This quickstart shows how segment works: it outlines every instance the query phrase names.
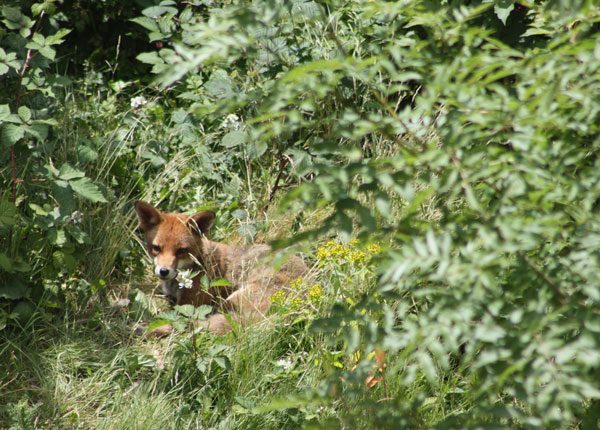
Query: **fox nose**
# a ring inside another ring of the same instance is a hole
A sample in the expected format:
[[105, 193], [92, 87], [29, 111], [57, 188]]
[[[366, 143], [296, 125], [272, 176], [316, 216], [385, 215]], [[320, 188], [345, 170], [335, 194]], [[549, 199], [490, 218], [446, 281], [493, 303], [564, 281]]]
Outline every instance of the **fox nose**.
[[159, 277], [164, 280], [168, 280], [176, 278], [178, 273], [176, 269], [175, 268], [171, 268], [167, 266], [161, 266], [157, 264], [155, 267], [154, 273]]

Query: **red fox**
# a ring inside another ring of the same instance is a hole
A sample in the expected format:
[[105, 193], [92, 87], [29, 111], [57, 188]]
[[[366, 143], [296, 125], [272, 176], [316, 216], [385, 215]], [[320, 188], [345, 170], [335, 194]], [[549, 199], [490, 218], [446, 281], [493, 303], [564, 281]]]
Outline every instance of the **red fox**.
[[[290, 256], [279, 269], [275, 270], [269, 260], [271, 249], [266, 245], [255, 245], [247, 247], [241, 247], [210, 241], [206, 236], [215, 219], [215, 213], [208, 211], [202, 211], [192, 215], [164, 212], [143, 201], [135, 201], [135, 209], [147, 242], [148, 251], [154, 258], [155, 274], [160, 278], [163, 292], [175, 304], [211, 305], [220, 311], [211, 315], [206, 321], [202, 322], [202, 326], [215, 333], [224, 334], [231, 330], [230, 319], [242, 324], [262, 319], [269, 307], [271, 295], [279, 290], [285, 290], [293, 280], [305, 275], [309, 269], [299, 256]], [[198, 273], [191, 288], [180, 287], [177, 278], [179, 270], [191, 269]], [[203, 289], [199, 282], [204, 274], [210, 279], [225, 278], [230, 285]], [[173, 329], [169, 326], [163, 326], [153, 334], [158, 336], [167, 334]], [[227, 318], [223, 312], [230, 313]]]

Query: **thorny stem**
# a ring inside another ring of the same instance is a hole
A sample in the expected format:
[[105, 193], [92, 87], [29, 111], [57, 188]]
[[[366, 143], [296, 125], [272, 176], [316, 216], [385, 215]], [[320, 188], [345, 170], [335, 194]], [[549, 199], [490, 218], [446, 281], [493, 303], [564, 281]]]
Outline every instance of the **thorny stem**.
[[[29, 68], [31, 60], [33, 59], [35, 55], [30, 47], [27, 52], [26, 57], [20, 72], [18, 74], [18, 80], [17, 89], [15, 97], [15, 107], [16, 111], [20, 107], [22, 82], [26, 72]], [[11, 185], [12, 191], [11, 200], [14, 205], [16, 203], [17, 191], [17, 184], [20, 182], [17, 177], [16, 153], [15, 149], [16, 143], [13, 143], [10, 148], [11, 178]], [[39, 16], [38, 21], [32, 35], [36, 33], [46, 12], [42, 11]]]
[[279, 170], [275, 180], [274, 185], [270, 193], [268, 201], [264, 208], [265, 212], [266, 210], [272, 202], [274, 198], [276, 193], [280, 187], [280, 181], [283, 175], [286, 166], [290, 163], [290, 159], [283, 154], [282, 153], [279, 162]]

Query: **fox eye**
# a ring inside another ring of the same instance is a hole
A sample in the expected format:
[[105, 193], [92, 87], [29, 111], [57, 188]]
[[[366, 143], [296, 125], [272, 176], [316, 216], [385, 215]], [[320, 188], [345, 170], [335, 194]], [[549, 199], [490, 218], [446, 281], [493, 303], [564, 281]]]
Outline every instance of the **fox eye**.
[[188, 254], [189, 254], [190, 250], [189, 248], [185, 247], [181, 248], [180, 248], [176, 250], [177, 255], [182, 256]]
[[159, 253], [161, 251], [161, 247], [159, 245], [153, 244], [152, 244], [151, 248], [152, 252]]

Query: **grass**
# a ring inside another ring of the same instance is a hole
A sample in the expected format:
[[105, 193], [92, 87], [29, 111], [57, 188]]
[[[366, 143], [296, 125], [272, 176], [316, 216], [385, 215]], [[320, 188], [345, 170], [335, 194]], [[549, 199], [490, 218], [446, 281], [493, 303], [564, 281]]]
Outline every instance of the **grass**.
[[[145, 125], [127, 121], [126, 114], [117, 115], [110, 104], [89, 104], [64, 111], [56, 151], [63, 157], [55, 161], [76, 163], [80, 135], [97, 140], [98, 159], [83, 166], [88, 176], [112, 190], [113, 170], [134, 165], [137, 173], [120, 182], [120, 193], [110, 197], [111, 205], [82, 205], [84, 227], [93, 243], [83, 259], [82, 278], [109, 280], [87, 304], [65, 305], [61, 314], [39, 313], [20, 327], [13, 325], [0, 333], [0, 429], [197, 429], [270, 429], [297, 428], [303, 425], [361, 427], [372, 424], [371, 409], [362, 407], [391, 397], [402, 412], [413, 402], [414, 393], [400, 382], [408, 370], [403, 357], [389, 357], [386, 384], [364, 387], [364, 374], [356, 370], [357, 358], [344, 353], [343, 337], [329, 336], [309, 329], [310, 320], [327, 315], [334, 302], [346, 299], [358, 301], [361, 294], [368, 294], [374, 286], [375, 274], [366, 266], [356, 267], [341, 260], [315, 266], [311, 276], [324, 287], [325, 297], [315, 306], [282, 303], [271, 324], [237, 330], [223, 338], [205, 334], [194, 337], [187, 332], [162, 340], [151, 340], [133, 334], [135, 327], [166, 308], [165, 302], [153, 294], [154, 281], [140, 245], [133, 244], [135, 219], [128, 205], [141, 188], [150, 202], [159, 199], [179, 208], [178, 202], [199, 202], [186, 191], [207, 201], [221, 199], [220, 191], [203, 186], [202, 177], [193, 175], [202, 163], [187, 149], [176, 150], [152, 179], [139, 186], [139, 177], [149, 176], [151, 166], [138, 155], [160, 137], [161, 124]], [[254, 241], [265, 242], [317, 225], [332, 213], [330, 207], [304, 213], [301, 226], [289, 214], [277, 212], [277, 201], [265, 205], [273, 190], [267, 185], [270, 175], [267, 169], [255, 173], [262, 181], [245, 181], [238, 198], [248, 210], [247, 219], [235, 218], [225, 211], [213, 234], [216, 239], [240, 245], [248, 241], [242, 225], [249, 222], [257, 226]], [[434, 421], [445, 414], [443, 397], [431, 397], [421, 418]], [[76, 115], [93, 111], [97, 129], [84, 129]], [[420, 387], [428, 383], [418, 374], [413, 384]], [[128, 147], [138, 153], [123, 156]], [[457, 381], [448, 378], [448, 391]], [[67, 301], [75, 293], [67, 287]], [[304, 252], [314, 253], [315, 243]], [[64, 279], [55, 280], [58, 289]], [[394, 206], [394, 214], [403, 209]], [[129, 249], [125, 257], [119, 255]]]
[[[40, 317], [24, 326], [0, 332], [0, 361], [4, 369], [0, 380], [3, 402], [0, 406], [0, 428], [15, 429], [44, 428], [79, 429], [180, 429], [213, 428], [217, 429], [296, 428], [311, 421], [322, 427], [328, 420], [355, 415], [353, 406], [365, 396], [359, 392], [344, 399], [336, 395], [329, 399], [318, 394], [323, 382], [333, 375], [339, 365], [352, 370], [353, 359], [341, 353], [342, 345], [308, 329], [303, 308], [273, 315], [271, 323], [249, 328], [239, 328], [227, 336], [181, 334], [162, 340], [153, 340], [135, 335], [133, 329], [140, 321], [165, 308], [164, 302], [153, 295], [152, 281], [133, 275], [130, 281], [112, 288], [107, 296], [109, 304], [98, 302], [58, 319]], [[345, 295], [353, 289], [350, 283], [355, 282], [356, 291], [366, 291], [373, 278], [369, 271], [356, 271], [354, 278], [347, 269], [342, 281], [343, 267], [342, 263], [336, 267], [315, 267], [315, 275], [326, 288], [339, 291], [341, 281]], [[336, 297], [330, 293], [310, 315], [309, 319], [325, 314]], [[367, 397], [383, 398], [383, 388], [377, 385]], [[390, 379], [387, 387], [396, 391], [396, 384]], [[390, 367], [395, 369], [401, 364], [390, 362]], [[361, 421], [368, 422], [368, 416], [361, 416]]]

